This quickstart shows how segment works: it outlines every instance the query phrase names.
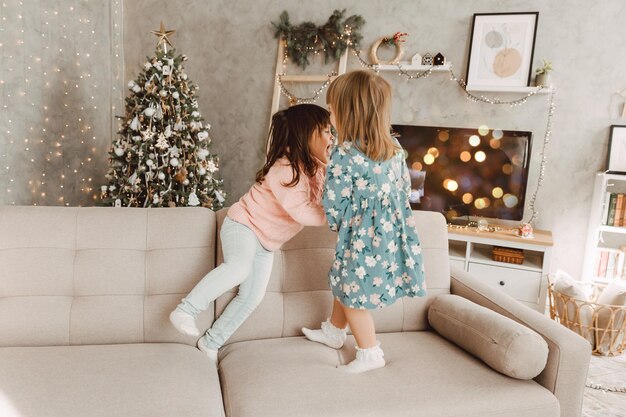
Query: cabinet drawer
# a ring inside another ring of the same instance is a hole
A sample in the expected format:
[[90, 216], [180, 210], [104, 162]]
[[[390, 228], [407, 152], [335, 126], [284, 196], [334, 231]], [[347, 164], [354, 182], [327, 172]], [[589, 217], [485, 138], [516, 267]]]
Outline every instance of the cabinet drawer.
[[465, 262], [462, 260], [457, 259], [453, 259], [451, 258], [449, 262], [450, 262], [450, 266], [454, 266], [463, 270], [464, 270], [465, 266]]
[[468, 270], [471, 273], [477, 278], [489, 285], [496, 287], [500, 289], [512, 297], [518, 300], [536, 304], [539, 296], [542, 272], [536, 272], [517, 269], [479, 264], [470, 262]]

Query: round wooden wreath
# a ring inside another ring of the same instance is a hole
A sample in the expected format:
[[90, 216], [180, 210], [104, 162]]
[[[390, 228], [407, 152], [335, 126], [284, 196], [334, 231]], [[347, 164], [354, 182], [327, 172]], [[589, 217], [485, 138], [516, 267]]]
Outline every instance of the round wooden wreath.
[[[404, 33], [396, 32], [392, 37], [382, 37], [378, 39], [374, 42], [370, 48], [369, 55], [370, 61], [372, 64], [395, 65], [399, 63], [404, 54], [404, 48], [402, 44], [405, 40], [401, 38], [408, 34]], [[395, 46], [395, 56], [391, 60], [387, 61], [379, 61], [377, 54], [379, 47], [384, 45], [387, 46], [391, 45]]]

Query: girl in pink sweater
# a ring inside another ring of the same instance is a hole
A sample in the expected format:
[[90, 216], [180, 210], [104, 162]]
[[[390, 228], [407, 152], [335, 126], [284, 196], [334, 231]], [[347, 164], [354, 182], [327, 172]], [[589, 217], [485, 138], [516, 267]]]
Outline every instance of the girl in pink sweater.
[[239, 285], [238, 293], [213, 325], [198, 342], [198, 348], [216, 363], [218, 350], [260, 303], [264, 296], [272, 268], [273, 252], [299, 232], [305, 225], [316, 226], [327, 224], [321, 201], [327, 157], [332, 141], [329, 112], [314, 104], [302, 104], [277, 112], [272, 118], [266, 162], [257, 174], [255, 183], [247, 193], [229, 209], [220, 232], [224, 262], [204, 277], [170, 315], [170, 321], [180, 333], [196, 336], [200, 333], [195, 323], [195, 317], [202, 311], [207, 309], [211, 302], [230, 289]]

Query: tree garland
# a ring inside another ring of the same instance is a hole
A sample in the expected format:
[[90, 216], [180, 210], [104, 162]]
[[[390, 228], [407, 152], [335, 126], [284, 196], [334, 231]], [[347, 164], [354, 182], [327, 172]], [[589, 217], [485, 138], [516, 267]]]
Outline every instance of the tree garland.
[[[339, 59], [348, 46], [356, 47], [362, 38], [359, 30], [366, 21], [359, 15], [351, 15], [343, 21], [346, 9], [334, 11], [325, 24], [319, 27], [311, 22], [305, 22], [297, 26], [291, 26], [287, 10], [282, 12], [278, 22], [272, 22], [276, 38], [282, 37], [285, 41], [287, 52], [292, 61], [304, 69], [310, 64], [309, 55], [323, 53], [325, 64], [331, 59]], [[351, 31], [345, 31], [346, 27], [350, 27]]]

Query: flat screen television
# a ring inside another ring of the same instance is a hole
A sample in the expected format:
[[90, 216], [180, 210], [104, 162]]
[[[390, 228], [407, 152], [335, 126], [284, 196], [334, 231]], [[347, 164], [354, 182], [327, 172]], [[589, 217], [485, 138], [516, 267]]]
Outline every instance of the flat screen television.
[[485, 127], [475, 128], [463, 128], [397, 125], [393, 125], [393, 130], [400, 143], [407, 152], [407, 162], [411, 176], [412, 189], [410, 197], [412, 209], [436, 211], [444, 214], [449, 222], [456, 223], [463, 220], [469, 221], [481, 217], [508, 220], [523, 220], [532, 137], [532, 132], [491, 129]]

